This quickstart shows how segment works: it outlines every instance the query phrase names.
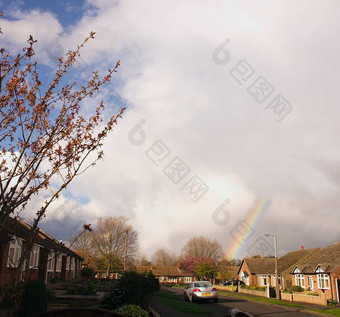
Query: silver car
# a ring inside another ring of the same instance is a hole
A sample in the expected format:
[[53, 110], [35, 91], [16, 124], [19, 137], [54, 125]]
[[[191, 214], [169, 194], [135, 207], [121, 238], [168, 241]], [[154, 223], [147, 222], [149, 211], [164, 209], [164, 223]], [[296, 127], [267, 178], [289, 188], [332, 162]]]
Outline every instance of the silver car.
[[189, 284], [184, 290], [184, 300], [186, 301], [190, 300], [192, 302], [200, 300], [211, 300], [215, 303], [219, 302], [218, 301], [218, 293], [217, 291], [210, 282], [206, 281], [196, 281], [194, 282]]

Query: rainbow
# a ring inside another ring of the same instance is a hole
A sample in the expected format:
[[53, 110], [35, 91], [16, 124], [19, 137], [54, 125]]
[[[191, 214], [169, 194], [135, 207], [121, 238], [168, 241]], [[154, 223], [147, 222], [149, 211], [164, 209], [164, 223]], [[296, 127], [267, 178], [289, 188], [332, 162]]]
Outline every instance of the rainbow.
[[230, 232], [234, 240], [231, 245], [228, 249], [225, 256], [229, 259], [235, 259], [239, 257], [240, 253], [245, 245], [247, 240], [254, 232], [256, 226], [259, 221], [265, 212], [268, 208], [270, 204], [270, 199], [258, 199], [255, 203], [253, 207], [247, 215], [244, 220], [241, 220], [234, 229]]

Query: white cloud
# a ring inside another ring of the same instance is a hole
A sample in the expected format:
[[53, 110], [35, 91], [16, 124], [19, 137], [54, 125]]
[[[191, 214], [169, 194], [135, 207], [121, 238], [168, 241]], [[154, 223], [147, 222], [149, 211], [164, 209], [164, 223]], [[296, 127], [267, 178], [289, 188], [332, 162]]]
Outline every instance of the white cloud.
[[[73, 194], [89, 196], [95, 216], [127, 215], [139, 232], [142, 251], [150, 255], [157, 249], [165, 245], [177, 252], [191, 236], [202, 233], [218, 239], [226, 250], [233, 240], [229, 233], [238, 220], [246, 216], [257, 198], [272, 198], [272, 203], [256, 229], [253, 239], [270, 230], [278, 234], [281, 250], [287, 251], [302, 245], [313, 247], [324, 243], [327, 226], [329, 242], [337, 238], [337, 221], [328, 222], [324, 228], [320, 224], [320, 212], [338, 219], [337, 213], [339, 182], [334, 173], [339, 174], [337, 166], [339, 154], [336, 144], [339, 128], [337, 120], [340, 111], [337, 106], [338, 58], [339, 43], [334, 40], [340, 26], [336, 13], [338, 4], [327, 0], [327, 10], [323, 10], [325, 2], [317, 2], [311, 6], [291, 1], [263, 2], [262, 6], [249, 1], [239, 2], [203, 1], [151, 1], [91, 2], [96, 10], [86, 15], [61, 38], [63, 47], [74, 47], [91, 29], [97, 32], [96, 38], [87, 45], [82, 56], [89, 68], [96, 66], [105, 69], [121, 58], [119, 93], [132, 105], [105, 146], [105, 160], [71, 186]], [[163, 169], [174, 156], [179, 156], [191, 168], [190, 175], [197, 175], [209, 185], [209, 191], [198, 203], [192, 203], [186, 192], [180, 190], [183, 183], [175, 185], [163, 174]], [[269, 102], [257, 103], [247, 91], [248, 86], [261, 74], [276, 88], [269, 101], [278, 94], [283, 95], [295, 108], [281, 123], [276, 122], [274, 112], [264, 108]], [[162, 140], [171, 151], [169, 157], [158, 167], [147, 158], [145, 152], [155, 140]], [[238, 84], [229, 73], [240, 59], [246, 59], [256, 72], [245, 85]], [[231, 222], [223, 227], [216, 225], [210, 215], [226, 198], [230, 199]], [[230, 63], [221, 67], [213, 62], [212, 53], [227, 37], [231, 40], [227, 47], [231, 55]], [[143, 119], [147, 120], [143, 126], [147, 139], [144, 145], [135, 146], [128, 141], [128, 132]], [[305, 228], [314, 229], [296, 237], [291, 232], [301, 232]]]

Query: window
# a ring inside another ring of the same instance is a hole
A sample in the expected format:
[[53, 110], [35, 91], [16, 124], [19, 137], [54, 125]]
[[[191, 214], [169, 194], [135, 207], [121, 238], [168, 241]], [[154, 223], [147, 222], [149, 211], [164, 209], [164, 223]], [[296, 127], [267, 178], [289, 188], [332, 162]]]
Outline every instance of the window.
[[295, 284], [298, 286], [302, 286], [300, 287], [305, 288], [305, 283], [304, 274], [296, 274], [295, 277]]
[[162, 282], [164, 281], [164, 277], [159, 277], [159, 281]]
[[54, 257], [54, 252], [55, 251], [51, 250], [48, 255], [47, 270], [47, 271], [51, 272], [52, 271], [53, 273], [54, 269], [55, 260]]
[[312, 290], [314, 290], [313, 280], [313, 276], [308, 276], [308, 287]]
[[329, 276], [326, 274], [318, 274], [317, 276], [318, 284], [318, 288], [321, 289], [329, 289]]
[[259, 277], [260, 281], [260, 286], [266, 286], [267, 284], [267, 279], [265, 275], [263, 275]]
[[36, 269], [38, 268], [39, 260], [39, 251], [40, 249], [38, 245], [33, 245], [30, 255], [29, 268], [32, 268]]
[[62, 260], [62, 254], [58, 254], [58, 256], [56, 258], [56, 272], [61, 272]]
[[192, 277], [184, 277], [184, 282], [187, 283], [191, 283], [192, 281]]
[[66, 270], [70, 270], [70, 256], [67, 256], [66, 261]]
[[70, 270], [75, 270], [75, 258], [72, 257], [71, 260], [71, 266]]
[[176, 283], [177, 282], [177, 278], [172, 277], [168, 277], [168, 282]]
[[10, 242], [8, 256], [7, 267], [17, 267], [19, 260], [21, 256], [21, 253], [23, 240], [19, 238], [15, 237]]

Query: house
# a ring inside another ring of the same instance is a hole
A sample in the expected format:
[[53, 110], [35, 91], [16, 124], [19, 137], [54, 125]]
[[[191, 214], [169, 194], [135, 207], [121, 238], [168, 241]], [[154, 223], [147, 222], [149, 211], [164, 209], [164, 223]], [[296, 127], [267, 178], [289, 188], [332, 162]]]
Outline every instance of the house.
[[[246, 285], [264, 287], [268, 285], [275, 287], [276, 283], [275, 276], [275, 258], [271, 257], [272, 258], [247, 258], [242, 261], [238, 274], [239, 274], [239, 279], [243, 281]], [[301, 262], [306, 260], [322, 249], [319, 248], [305, 249], [301, 246], [301, 250], [293, 251], [286, 254], [278, 259], [278, 270], [279, 284], [281, 285], [281, 289], [292, 287], [291, 276], [292, 269]]]
[[275, 258], [262, 258], [244, 258], [242, 261], [238, 271], [238, 279], [242, 281], [249, 286], [266, 286], [267, 284], [272, 285], [275, 283]]
[[179, 268], [172, 266], [137, 266], [135, 270], [139, 273], [148, 273], [152, 272], [158, 280], [159, 280], [160, 284], [188, 284], [196, 280], [194, 276], [194, 274], [185, 272], [180, 270]]
[[[82, 258], [64, 245], [41, 230], [39, 230], [33, 239], [33, 245], [22, 266], [20, 275], [17, 281], [21, 281], [26, 282], [35, 279], [40, 279], [47, 283], [52, 281], [52, 279], [59, 279], [63, 281], [75, 279], [80, 276]], [[10, 277], [14, 270], [18, 265], [20, 257], [24, 251], [31, 233], [32, 227], [23, 221], [9, 218], [0, 232], [0, 287], [2, 287], [9, 281]]]
[[310, 290], [316, 292], [319, 296], [323, 296], [330, 300], [339, 302], [340, 288], [340, 242], [336, 242], [335, 244], [328, 246], [297, 264], [291, 271], [292, 281], [293, 286], [299, 286], [306, 290]]

